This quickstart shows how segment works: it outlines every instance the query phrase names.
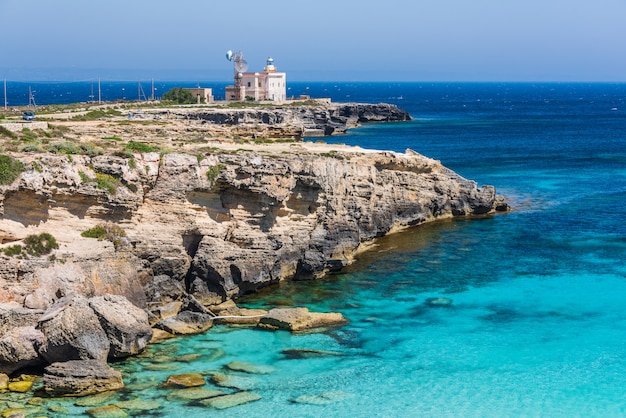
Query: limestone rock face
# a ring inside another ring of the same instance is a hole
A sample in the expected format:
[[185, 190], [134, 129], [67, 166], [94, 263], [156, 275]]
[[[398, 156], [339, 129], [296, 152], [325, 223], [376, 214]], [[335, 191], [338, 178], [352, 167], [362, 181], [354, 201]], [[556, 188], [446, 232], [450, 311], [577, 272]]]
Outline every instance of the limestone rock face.
[[75, 295], [63, 298], [45, 312], [40, 319], [37, 327], [46, 338], [39, 350], [40, 355], [49, 363], [62, 362], [73, 360], [84, 360], [95, 359], [105, 362], [109, 353], [110, 343], [102, 327], [98, 318], [90, 306], [88, 301], [84, 296]]
[[198, 120], [215, 125], [226, 125], [232, 127], [238, 134], [245, 135], [256, 134], [263, 137], [270, 137], [275, 138], [279, 136], [292, 137], [302, 137], [310, 133], [315, 134], [331, 135], [341, 133], [367, 122], [398, 121], [407, 121], [411, 119], [410, 114], [394, 105], [384, 103], [376, 104], [346, 103], [319, 103], [314, 106], [282, 106], [266, 108], [260, 110], [250, 109], [211, 109], [211, 111], [185, 110], [173, 110], [174, 114], [180, 117]]
[[32, 326], [20, 327], [13, 328], [7, 331], [0, 336], [0, 373], [10, 374], [17, 370], [25, 367], [41, 365], [43, 361], [37, 352], [36, 347], [42, 344], [44, 340], [43, 334]]
[[[201, 155], [148, 153], [135, 155], [133, 169], [125, 158], [74, 156], [71, 161], [62, 155], [23, 156], [28, 167], [34, 157], [42, 171], [29, 170], [11, 185], [0, 186], [0, 238], [7, 243], [22, 239], [36, 228], [52, 233], [61, 245], [54, 255], [64, 264], [41, 258], [20, 260], [0, 254], [0, 302], [13, 300], [34, 308], [48, 308], [65, 295], [75, 293], [90, 297], [112, 294], [123, 295], [137, 306], [146, 307], [154, 314], [153, 323], [178, 313], [187, 291], [201, 304], [216, 304], [283, 280], [316, 278], [349, 265], [368, 242], [400, 228], [455, 216], [483, 215], [503, 206], [492, 186], [478, 187], [475, 182], [466, 180], [435, 161], [415, 153], [372, 152], [357, 148], [326, 146], [321, 150], [313, 144], [287, 144], [288, 151], [249, 151], [206, 153]], [[383, 109], [355, 108], [311, 110], [314, 119], [362, 121], [376, 116], [387, 120]], [[110, 241], [81, 237], [80, 233], [102, 221], [114, 223], [126, 232], [126, 245], [116, 248]], [[85, 174], [94, 178], [96, 170], [121, 180], [114, 194], [82, 180]]]
[[110, 343], [110, 348], [109, 357], [114, 358], [126, 357], [137, 354], [143, 351], [152, 337], [152, 330], [149, 323], [147, 314], [144, 310], [137, 307], [132, 304], [125, 298], [121, 296], [111, 295], [105, 295], [105, 296], [90, 298], [89, 305], [93, 310], [98, 318], [103, 329], [107, 336]]
[[44, 378], [43, 376], [44, 390], [51, 396], [85, 396], [107, 391], [120, 389], [124, 387], [122, 379], [121, 373], [113, 369], [103, 361], [97, 360], [75, 360], [71, 361], [54, 363], [45, 368]]

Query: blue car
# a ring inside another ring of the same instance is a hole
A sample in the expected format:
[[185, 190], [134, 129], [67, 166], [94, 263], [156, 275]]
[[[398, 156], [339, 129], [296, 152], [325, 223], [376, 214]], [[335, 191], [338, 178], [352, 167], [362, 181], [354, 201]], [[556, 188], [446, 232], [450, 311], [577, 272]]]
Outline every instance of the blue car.
[[26, 111], [28, 112], [24, 112], [22, 116], [23, 120], [28, 121], [33, 121], [35, 117], [35, 116], [34, 112], [30, 111]]

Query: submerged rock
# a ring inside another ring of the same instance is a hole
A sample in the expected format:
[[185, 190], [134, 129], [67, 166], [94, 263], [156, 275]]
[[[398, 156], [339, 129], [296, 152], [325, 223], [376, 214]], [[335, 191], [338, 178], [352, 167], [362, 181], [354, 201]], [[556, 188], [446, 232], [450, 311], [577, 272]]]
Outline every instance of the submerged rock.
[[97, 360], [74, 360], [65, 362], [56, 362], [45, 368], [43, 379], [44, 389], [50, 396], [84, 396], [114, 390], [122, 389], [124, 386], [120, 372], [113, 369], [103, 361]]
[[316, 405], [326, 405], [334, 403], [340, 402], [350, 397], [351, 395], [347, 393], [339, 391], [333, 391], [312, 395], [302, 395], [295, 398], [292, 402], [296, 403]]
[[452, 299], [447, 298], [443, 297], [431, 297], [433, 298], [429, 298], [424, 302], [426, 306], [436, 307], [448, 307], [452, 305]]
[[153, 400], [133, 399], [134, 400], [122, 401], [112, 404], [122, 409], [133, 411], [149, 411], [159, 409], [163, 406], [157, 401]]
[[169, 376], [162, 386], [166, 387], [185, 388], [204, 386], [206, 383], [205, 378], [199, 373], [185, 373], [181, 374]]
[[281, 351], [281, 354], [287, 359], [303, 359], [321, 357], [339, 357], [344, 355], [343, 353], [335, 351], [324, 350], [310, 349], [286, 349]]
[[8, 385], [8, 390], [12, 392], [17, 392], [21, 393], [28, 392], [32, 387], [34, 383], [33, 381], [11, 381]]
[[107, 406], [98, 407], [86, 410], [85, 413], [91, 417], [96, 418], [122, 418], [131, 416], [122, 409], [117, 406], [113, 405], [105, 405]]
[[214, 390], [200, 387], [192, 387], [188, 388], [175, 390], [168, 394], [166, 398], [169, 401], [190, 401], [206, 399], [211, 398], [218, 396], [224, 395], [224, 392]]
[[259, 384], [256, 380], [249, 377], [237, 376], [226, 374], [217, 373], [212, 375], [211, 382], [218, 386], [232, 388], [240, 390], [249, 390], [254, 388]]
[[73, 405], [86, 407], [93, 406], [101, 405], [110, 401], [114, 399], [117, 395], [117, 393], [113, 391], [106, 391], [108, 392], [103, 392], [80, 399], [75, 402]]
[[246, 392], [239, 392], [234, 394], [221, 396], [203, 400], [199, 402], [205, 406], [209, 406], [218, 409], [225, 409], [244, 404], [258, 400], [262, 398], [260, 395], [254, 393]]
[[272, 373], [276, 370], [274, 367], [266, 365], [261, 365], [245, 362], [238, 361], [234, 361], [224, 366], [227, 368], [234, 371], [238, 371], [251, 374], [268, 374]]

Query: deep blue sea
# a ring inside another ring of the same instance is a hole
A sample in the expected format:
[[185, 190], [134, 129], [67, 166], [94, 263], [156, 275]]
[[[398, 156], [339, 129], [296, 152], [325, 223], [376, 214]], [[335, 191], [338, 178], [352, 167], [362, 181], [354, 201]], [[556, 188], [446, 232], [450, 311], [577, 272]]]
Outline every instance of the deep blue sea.
[[[511, 213], [478, 219], [462, 219], [423, 226], [383, 239], [377, 247], [344, 272], [319, 281], [286, 283], [239, 302], [248, 307], [305, 306], [313, 310], [340, 311], [350, 320], [349, 325], [331, 332], [301, 335], [217, 326], [203, 335], [172, 340], [149, 348], [155, 359], [137, 358], [118, 364], [131, 391], [120, 393], [120, 399], [154, 399], [163, 407], [152, 416], [223, 417], [626, 417], [626, 84], [291, 83], [290, 92], [343, 101], [394, 102], [414, 115], [411, 122], [366, 125], [345, 135], [323, 140], [402, 152], [408, 148], [438, 160], [464, 177], [495, 186], [513, 207]], [[235, 360], [274, 367], [274, 372], [262, 375], [238, 375], [262, 400], [221, 411], [166, 398], [170, 392], [158, 387], [170, 373], [223, 371], [223, 366]], [[296, 348], [327, 350], [335, 355], [293, 360], [280, 352]], [[435, 308], [424, 303], [430, 297], [450, 298], [451, 306]], [[201, 356], [192, 362], [179, 361], [192, 352]], [[72, 401], [58, 401], [77, 413], [86, 409], [70, 406]]]

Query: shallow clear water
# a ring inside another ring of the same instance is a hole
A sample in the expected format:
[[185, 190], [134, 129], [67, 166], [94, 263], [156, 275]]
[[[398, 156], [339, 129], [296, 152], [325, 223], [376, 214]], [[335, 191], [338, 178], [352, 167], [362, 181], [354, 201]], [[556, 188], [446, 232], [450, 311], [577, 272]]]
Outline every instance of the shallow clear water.
[[[402, 151], [408, 147], [433, 158], [480, 184], [494, 184], [512, 203], [512, 213], [487, 218], [441, 222], [388, 237], [345, 272], [320, 281], [285, 283], [241, 302], [249, 307], [306, 306], [313, 310], [340, 311], [351, 321], [347, 326], [324, 333], [306, 335], [217, 327], [204, 334], [149, 347], [154, 359], [136, 358], [117, 365], [130, 388], [146, 383], [149, 388], [121, 393], [122, 397], [154, 398], [164, 406], [154, 415], [280, 417], [386, 417], [409, 416], [457, 417], [546, 416], [626, 416], [626, 225], [626, 85], [596, 84], [316, 84], [294, 86], [314, 96], [331, 96], [338, 100], [397, 102], [417, 119], [407, 123], [369, 125], [344, 136], [324, 140]], [[265, 375], [242, 375], [262, 400], [224, 411], [166, 400], [167, 390], [157, 388], [169, 374], [187, 371], [219, 371], [233, 359], [275, 367], [275, 372]], [[289, 359], [280, 351], [295, 348], [333, 351], [319, 358]], [[451, 306], [429, 306], [424, 302], [431, 297], [450, 298]], [[175, 361], [188, 352], [202, 355], [192, 362]], [[148, 370], [155, 364], [163, 364], [172, 370]], [[303, 395], [327, 395], [298, 399], [309, 403], [293, 402]]]

